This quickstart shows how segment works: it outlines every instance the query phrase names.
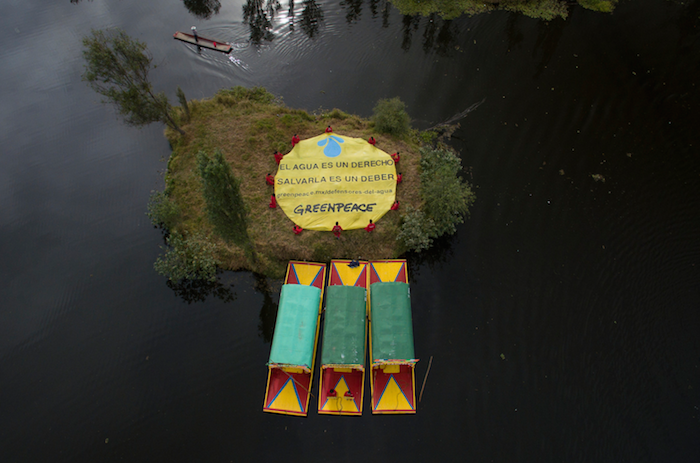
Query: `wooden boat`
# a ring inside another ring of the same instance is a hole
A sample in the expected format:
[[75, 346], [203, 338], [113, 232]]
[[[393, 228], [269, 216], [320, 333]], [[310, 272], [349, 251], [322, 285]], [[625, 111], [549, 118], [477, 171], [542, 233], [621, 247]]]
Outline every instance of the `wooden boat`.
[[231, 45], [226, 42], [209, 39], [198, 35], [196, 40], [194, 35], [179, 31], [174, 34], [174, 38], [197, 46], [206, 48], [226, 53], [230, 53], [232, 49]]
[[332, 260], [330, 264], [325, 305], [318, 408], [319, 414], [353, 415], [360, 416], [363, 408], [365, 351], [367, 335], [367, 261]]
[[300, 416], [307, 416], [311, 389], [323, 296], [326, 264], [291, 261], [288, 265], [286, 276], [282, 288], [268, 366], [268, 377], [263, 409], [267, 412]]
[[415, 385], [415, 359], [408, 273], [405, 260], [370, 261], [369, 268], [369, 306], [370, 346], [372, 414], [411, 414], [416, 412]]

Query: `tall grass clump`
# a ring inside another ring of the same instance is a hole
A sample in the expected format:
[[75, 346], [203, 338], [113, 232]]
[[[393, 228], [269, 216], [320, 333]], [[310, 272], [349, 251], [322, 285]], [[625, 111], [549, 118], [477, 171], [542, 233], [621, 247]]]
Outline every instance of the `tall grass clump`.
[[375, 129], [379, 132], [401, 137], [407, 135], [410, 130], [410, 118], [406, 110], [406, 105], [397, 97], [390, 99], [382, 99], [378, 101], [373, 110], [372, 120], [375, 125]]

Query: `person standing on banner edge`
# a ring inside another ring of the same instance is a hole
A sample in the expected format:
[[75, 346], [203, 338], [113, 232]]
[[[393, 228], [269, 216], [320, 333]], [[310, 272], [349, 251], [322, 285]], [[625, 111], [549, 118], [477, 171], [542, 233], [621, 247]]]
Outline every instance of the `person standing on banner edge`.
[[373, 222], [371, 218], [369, 221], [369, 223], [365, 228], [365, 230], [368, 232], [373, 232], [376, 226]]
[[296, 135], [298, 134], [294, 134], [294, 136], [292, 138], [292, 147], [293, 147], [300, 142], [300, 138]]
[[303, 228], [296, 224], [295, 224], [293, 228], [295, 235], [299, 235], [303, 230]]
[[375, 137], [371, 136], [368, 141], [369, 144], [374, 146], [376, 143]]
[[339, 239], [342, 231], [343, 230], [341, 226], [340, 227], [338, 222], [337, 221], [335, 225], [332, 229], [332, 231], [336, 238]]
[[265, 180], [266, 180], [266, 184], [269, 185], [273, 186], [274, 184], [274, 176], [270, 173], [268, 173]]
[[396, 200], [392, 205], [390, 208], [390, 210], [395, 211], [399, 209], [399, 206], [400, 204], [398, 200]]
[[398, 164], [400, 159], [400, 155], [398, 151], [392, 154], [391, 153], [391, 158], [393, 159], [395, 164]]
[[396, 183], [399, 184], [402, 182], [402, 174], [399, 172], [397, 175]]
[[325, 133], [332, 133], [333, 131], [330, 125], [329, 124], [325, 130]]
[[277, 206], [276, 198], [274, 192], [271, 196], [271, 199], [269, 205], [270, 208], [276, 208]]
[[276, 163], [279, 165], [284, 156], [283, 154], [279, 153], [279, 151], [275, 151], [274, 156]]

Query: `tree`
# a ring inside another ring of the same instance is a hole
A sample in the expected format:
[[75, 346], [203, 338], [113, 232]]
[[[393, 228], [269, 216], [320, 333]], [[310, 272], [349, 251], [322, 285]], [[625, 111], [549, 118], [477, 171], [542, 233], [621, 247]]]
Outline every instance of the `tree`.
[[233, 174], [221, 151], [217, 149], [212, 157], [208, 156], [205, 152], [200, 151], [197, 156], [198, 169], [202, 179], [203, 194], [206, 204], [207, 213], [217, 232], [224, 238], [246, 248], [249, 243], [246, 220], [248, 211], [240, 192], [240, 183]]
[[97, 92], [116, 105], [128, 125], [140, 126], [159, 121], [163, 122], [184, 136], [184, 132], [172, 118], [170, 105], [164, 93], [154, 93], [148, 75], [151, 68], [152, 58], [148, 52], [145, 44], [131, 38], [122, 30], [117, 29], [109, 31], [92, 30], [91, 35], [83, 38], [83, 53], [86, 63], [83, 79]]

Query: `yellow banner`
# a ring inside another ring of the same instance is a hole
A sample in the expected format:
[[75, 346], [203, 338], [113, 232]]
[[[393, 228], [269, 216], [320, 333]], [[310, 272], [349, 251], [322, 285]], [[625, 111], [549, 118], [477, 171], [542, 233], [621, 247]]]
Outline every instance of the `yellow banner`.
[[390, 155], [370, 144], [366, 140], [327, 133], [322, 135], [299, 142], [281, 161], [275, 179], [275, 193], [279, 206], [293, 222], [306, 229], [330, 231], [337, 221], [344, 230], [363, 228], [372, 220], [376, 222], [388, 211], [395, 200], [396, 184], [396, 169]]

